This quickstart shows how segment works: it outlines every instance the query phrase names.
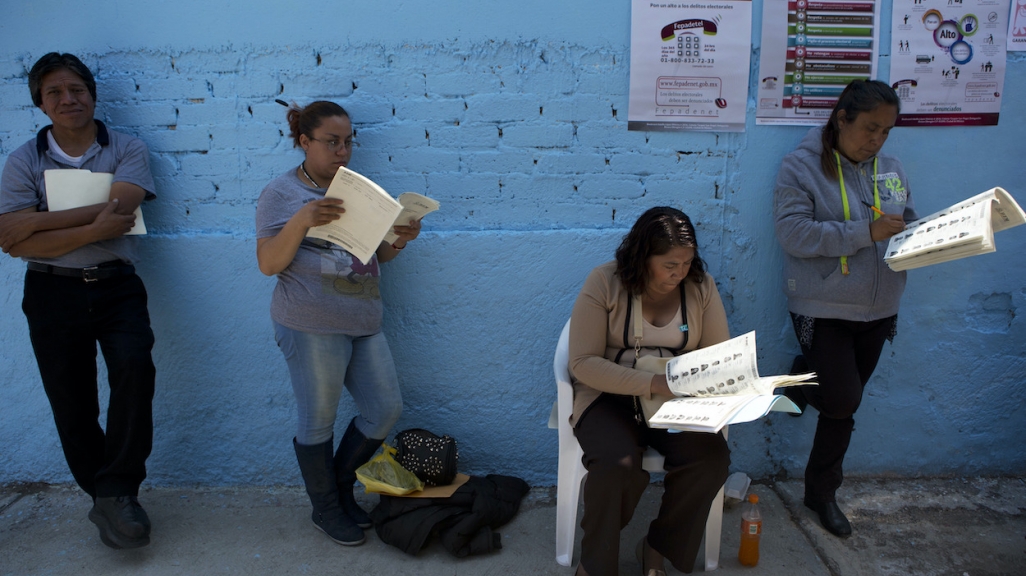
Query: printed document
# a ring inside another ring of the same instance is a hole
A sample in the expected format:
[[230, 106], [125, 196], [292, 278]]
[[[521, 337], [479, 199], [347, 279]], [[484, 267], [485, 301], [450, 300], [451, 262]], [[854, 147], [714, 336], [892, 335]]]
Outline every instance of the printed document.
[[[54, 212], [110, 202], [110, 192], [113, 180], [113, 173], [95, 173], [85, 169], [52, 169], [44, 171], [48, 211]], [[147, 233], [140, 206], [134, 212], [136, 218], [134, 226], [126, 235], [141, 235]]]
[[339, 219], [324, 225], [311, 228], [306, 236], [332, 242], [340, 246], [358, 258], [362, 263], [367, 264], [385, 237], [391, 230], [404, 207], [389, 195], [385, 190], [369, 179], [345, 167], [340, 167], [328, 188], [325, 197], [342, 199], [345, 211]]

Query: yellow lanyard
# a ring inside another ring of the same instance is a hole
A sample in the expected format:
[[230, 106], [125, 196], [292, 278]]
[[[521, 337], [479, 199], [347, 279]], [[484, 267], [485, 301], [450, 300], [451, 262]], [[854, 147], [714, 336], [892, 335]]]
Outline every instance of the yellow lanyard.
[[[844, 182], [840, 156], [835, 149], [834, 153], [836, 160], [845, 221], [850, 221], [850, 211], [848, 199]], [[877, 158], [874, 156], [873, 171], [873, 183], [874, 205], [878, 211], [880, 208], [880, 200], [877, 181]], [[848, 275], [850, 272], [847, 260], [847, 256], [841, 256], [840, 259], [841, 270], [843, 275]], [[879, 214], [874, 211], [871, 218], [874, 220], [879, 218]]]

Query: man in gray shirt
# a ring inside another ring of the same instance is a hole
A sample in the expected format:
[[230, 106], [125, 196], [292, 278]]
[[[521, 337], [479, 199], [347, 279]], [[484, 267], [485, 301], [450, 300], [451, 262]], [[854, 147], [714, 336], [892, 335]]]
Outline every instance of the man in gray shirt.
[[[134, 212], [143, 200], [155, 197], [147, 150], [139, 139], [110, 130], [94, 116], [97, 88], [91, 71], [74, 55], [51, 53], [39, 58], [28, 75], [32, 100], [53, 122], [8, 157], [0, 182], [0, 250], [27, 262], [23, 307], [45, 392], [50, 402], [65, 456], [75, 480], [95, 501], [87, 517], [99, 527], [101, 541], [113, 548], [134, 548], [149, 544], [150, 521], [137, 499], [152, 444], [152, 402], [155, 374], [151, 353], [154, 339], [149, 320], [145, 287], [132, 266], [136, 259], [135, 237], [125, 235], [135, 224]], [[49, 212], [45, 171], [77, 169], [113, 175], [108, 202]], [[96, 343], [104, 355], [110, 389], [106, 432], [98, 423]]]

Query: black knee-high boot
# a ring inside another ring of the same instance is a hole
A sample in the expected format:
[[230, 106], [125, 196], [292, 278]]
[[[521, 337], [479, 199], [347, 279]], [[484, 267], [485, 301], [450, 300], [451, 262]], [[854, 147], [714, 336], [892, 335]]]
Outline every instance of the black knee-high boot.
[[339, 506], [334, 467], [332, 461], [332, 440], [316, 445], [300, 445], [294, 438], [293, 443], [305, 485], [313, 507], [312, 519], [316, 527], [325, 533], [334, 541], [340, 544], [352, 546], [361, 544], [366, 540], [363, 531]]
[[369, 515], [356, 502], [353, 491], [356, 480], [356, 469], [368, 461], [383, 442], [383, 439], [370, 439], [365, 437], [356, 426], [354, 418], [350, 423], [335, 454], [334, 464], [339, 503], [343, 511], [361, 528], [368, 528], [373, 525]]

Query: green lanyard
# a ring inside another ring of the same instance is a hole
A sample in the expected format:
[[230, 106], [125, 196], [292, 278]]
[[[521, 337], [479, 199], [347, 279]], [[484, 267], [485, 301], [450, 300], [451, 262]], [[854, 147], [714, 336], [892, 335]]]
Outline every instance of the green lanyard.
[[[837, 168], [845, 220], [850, 221], [850, 211], [849, 204], [843, 177], [843, 172], [839, 154], [835, 149], [834, 153], [837, 163]], [[879, 211], [880, 207], [880, 200], [877, 181], [877, 158], [874, 156], [873, 171], [873, 183], [874, 205]], [[848, 275], [850, 272], [847, 260], [847, 256], [841, 256], [840, 259], [841, 270], [843, 275]], [[874, 210], [872, 218], [874, 220], [880, 217]]]

